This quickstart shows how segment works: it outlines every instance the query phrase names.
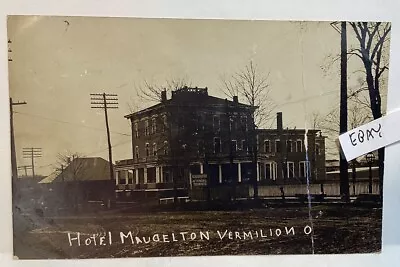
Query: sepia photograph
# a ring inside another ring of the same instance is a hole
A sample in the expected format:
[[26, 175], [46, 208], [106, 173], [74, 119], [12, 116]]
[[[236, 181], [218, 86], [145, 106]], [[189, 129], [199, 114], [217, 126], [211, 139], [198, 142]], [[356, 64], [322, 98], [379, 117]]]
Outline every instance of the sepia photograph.
[[382, 244], [382, 210], [385, 147], [347, 161], [337, 141], [340, 134], [386, 115], [391, 26], [390, 22], [234, 20], [11, 15], [7, 20], [9, 93], [12, 183], [13, 239], [14, 258], [19, 259], [68, 259], [237, 255], [318, 254], [380, 253]]

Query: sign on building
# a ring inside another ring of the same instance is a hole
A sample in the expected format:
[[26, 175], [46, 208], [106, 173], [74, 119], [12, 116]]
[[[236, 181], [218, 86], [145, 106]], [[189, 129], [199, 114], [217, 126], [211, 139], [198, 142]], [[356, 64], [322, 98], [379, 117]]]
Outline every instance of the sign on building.
[[191, 176], [192, 180], [192, 186], [203, 187], [207, 186], [207, 174], [196, 174], [198, 175], [193, 175]]

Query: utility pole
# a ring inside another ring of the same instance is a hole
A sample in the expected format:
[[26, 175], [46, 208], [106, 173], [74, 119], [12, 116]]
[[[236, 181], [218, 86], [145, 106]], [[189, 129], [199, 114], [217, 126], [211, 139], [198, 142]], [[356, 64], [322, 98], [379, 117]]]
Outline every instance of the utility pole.
[[113, 162], [112, 157], [112, 148], [111, 143], [109, 126], [108, 117], [108, 109], [117, 109], [118, 107], [118, 101], [117, 94], [96, 93], [92, 93], [90, 94], [91, 98], [91, 108], [100, 109], [104, 109], [105, 115], [105, 119], [107, 136], [109, 155], [110, 176], [111, 180], [114, 180]]
[[24, 170], [25, 176], [27, 176], [27, 170], [32, 168], [32, 166], [30, 165], [23, 165], [25, 166], [20, 166], [19, 165], [18, 170]]
[[35, 172], [34, 163], [34, 159], [37, 158], [42, 157], [42, 148], [36, 148], [30, 147], [32, 148], [23, 148], [23, 157], [25, 158], [29, 158], [31, 159], [32, 177], [33, 178], [35, 178]]
[[[12, 62], [12, 60], [13, 62], [12, 57], [9, 56], [8, 59], [9, 62]], [[8, 45], [11, 45], [12, 43], [12, 42], [9, 38], [8, 40]], [[10, 47], [8, 47], [8, 52], [11, 53], [12, 51]]]
[[13, 111], [13, 106], [28, 104], [25, 102], [13, 102], [12, 98], [11, 97], [9, 101], [10, 117], [10, 129], [11, 149], [11, 157], [12, 173], [12, 177], [14, 182], [18, 177], [17, 165], [16, 160], [16, 156], [15, 143], [14, 134]]
[[[340, 96], [340, 134], [347, 132], [348, 117], [347, 110], [347, 41], [346, 22], [341, 22], [341, 73]], [[340, 187], [341, 195], [344, 196], [346, 201], [349, 201], [349, 188], [348, 167], [348, 163], [343, 153], [340, 153], [340, 182], [341, 180]]]
[[[341, 36], [341, 70], [340, 93], [340, 134], [347, 132], [348, 123], [347, 100], [347, 28], [347, 23], [342, 20], [340, 28], [337, 26], [338, 22], [331, 23], [331, 25]], [[339, 153], [340, 161], [340, 193], [344, 200], [348, 202], [349, 200], [349, 186], [348, 167], [348, 163], [343, 153], [341, 152]]]

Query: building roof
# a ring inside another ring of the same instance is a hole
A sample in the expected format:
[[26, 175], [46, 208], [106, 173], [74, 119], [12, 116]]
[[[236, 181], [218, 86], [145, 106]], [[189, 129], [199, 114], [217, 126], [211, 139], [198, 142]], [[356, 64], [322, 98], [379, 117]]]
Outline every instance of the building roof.
[[59, 173], [60, 172], [56, 171], [52, 173], [48, 176], [44, 178], [37, 183], [41, 184], [47, 184], [51, 183], [56, 179], [59, 174]]
[[60, 171], [57, 175], [53, 180], [51, 175], [45, 178], [43, 183], [46, 181], [54, 182], [71, 181], [89, 181], [110, 180], [110, 173], [109, 162], [99, 157], [86, 157], [84, 158], [77, 158], [73, 159], [71, 163], [66, 167], [62, 173]]
[[242, 108], [255, 109], [259, 107], [253, 107], [253, 106], [241, 103], [226, 99], [216, 97], [208, 95], [208, 88], [188, 87], [183, 87], [183, 88], [172, 91], [172, 98], [168, 99], [150, 107], [134, 113], [126, 115], [125, 118], [130, 118], [136, 115], [139, 115], [166, 106], [181, 106], [216, 107], [225, 107], [226, 105], [240, 107]]

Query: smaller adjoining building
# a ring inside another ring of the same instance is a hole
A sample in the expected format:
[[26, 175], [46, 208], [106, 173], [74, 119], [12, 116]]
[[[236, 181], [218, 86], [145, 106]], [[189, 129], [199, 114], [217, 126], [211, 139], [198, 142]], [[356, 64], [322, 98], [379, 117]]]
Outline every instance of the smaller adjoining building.
[[115, 183], [110, 176], [109, 162], [99, 157], [79, 157], [71, 160], [65, 168], [61, 171], [56, 171], [38, 183], [43, 185], [45, 201], [48, 205], [57, 202], [56, 207], [67, 206], [71, 206], [85, 204], [89, 201], [100, 201], [108, 205], [112, 202], [115, 197]]

